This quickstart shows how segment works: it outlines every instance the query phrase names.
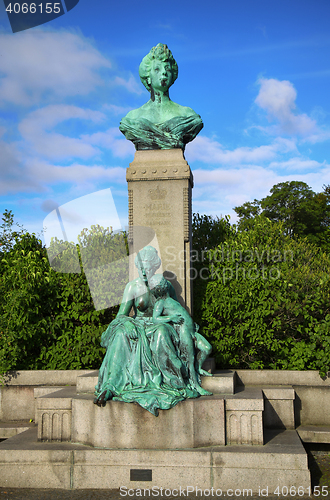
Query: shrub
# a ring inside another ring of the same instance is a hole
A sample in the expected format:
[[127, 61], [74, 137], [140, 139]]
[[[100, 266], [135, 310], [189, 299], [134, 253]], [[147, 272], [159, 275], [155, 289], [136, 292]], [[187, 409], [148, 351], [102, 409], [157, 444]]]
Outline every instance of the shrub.
[[[50, 267], [46, 249], [35, 235], [15, 233], [15, 243], [8, 251], [1, 254], [0, 305], [0, 372], [16, 369], [88, 369], [99, 368], [105, 350], [99, 346], [101, 334], [116, 315], [118, 306], [102, 310], [95, 310], [85, 273], [58, 273]], [[70, 262], [74, 254], [72, 245], [69, 245], [62, 255], [64, 261]], [[81, 263], [79, 246], [75, 251]], [[112, 288], [109, 282], [107, 287]]]
[[202, 306], [202, 333], [207, 336], [212, 343], [216, 360], [221, 367], [248, 368], [298, 369], [318, 369], [323, 376], [330, 368], [330, 281], [329, 276], [330, 256], [303, 239], [293, 240], [284, 234], [282, 223], [274, 223], [260, 216], [251, 220], [249, 229], [241, 232], [233, 232], [226, 241], [211, 252], [209, 262], [210, 275]]

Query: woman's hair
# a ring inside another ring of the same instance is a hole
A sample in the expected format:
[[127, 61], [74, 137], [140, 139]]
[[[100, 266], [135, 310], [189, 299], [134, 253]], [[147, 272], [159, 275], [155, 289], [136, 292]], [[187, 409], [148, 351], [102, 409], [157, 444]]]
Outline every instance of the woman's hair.
[[139, 74], [141, 81], [150, 93], [151, 89], [149, 82], [148, 84], [148, 79], [150, 75], [151, 66], [153, 60], [167, 61], [170, 63], [172, 71], [172, 85], [178, 76], [178, 66], [171, 52], [168, 48], [166, 44], [159, 43], [157, 46], [153, 47], [147, 55], [143, 59], [139, 67]]
[[153, 247], [151, 246], [147, 246], [138, 252], [138, 253], [135, 259], [135, 264], [138, 269], [142, 270], [143, 264], [145, 262], [147, 262], [151, 264], [154, 272], [160, 267], [161, 263], [161, 259], [159, 258], [157, 250]]

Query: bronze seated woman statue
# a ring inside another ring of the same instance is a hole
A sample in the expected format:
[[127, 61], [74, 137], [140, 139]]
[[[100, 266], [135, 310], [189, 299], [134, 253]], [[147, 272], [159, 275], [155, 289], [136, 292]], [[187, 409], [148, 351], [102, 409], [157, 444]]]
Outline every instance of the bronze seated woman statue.
[[[159, 414], [157, 409], [168, 409], [187, 398], [195, 398], [201, 395], [211, 395], [200, 384], [200, 374], [205, 374], [198, 364], [198, 355], [194, 364], [195, 350], [188, 356], [180, 352], [180, 327], [184, 316], [186, 325], [190, 324], [187, 317], [188, 313], [183, 314], [182, 309], [177, 300], [173, 286], [159, 274], [155, 274], [161, 263], [157, 252], [152, 246], [147, 246], [138, 253], [135, 262], [140, 276], [127, 284], [117, 317], [111, 322], [106, 331], [102, 334], [101, 345], [107, 349], [100, 371], [95, 393], [95, 405], [104, 406], [107, 400], [112, 399], [127, 402], [135, 402], [155, 415]], [[171, 298], [171, 305], [174, 313], [163, 317], [160, 312], [154, 314], [154, 306], [159, 297], [160, 284], [163, 299]], [[200, 339], [196, 346], [203, 345], [209, 354], [211, 347], [205, 338], [203, 344]], [[178, 303], [177, 307], [173, 309], [172, 300]], [[129, 316], [132, 308], [134, 313], [133, 317]]]

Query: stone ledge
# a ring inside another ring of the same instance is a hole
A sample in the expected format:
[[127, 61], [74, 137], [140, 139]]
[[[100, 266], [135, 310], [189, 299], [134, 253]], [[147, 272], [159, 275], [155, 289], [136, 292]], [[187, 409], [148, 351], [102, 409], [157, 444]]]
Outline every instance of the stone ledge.
[[214, 394], [234, 394], [235, 390], [235, 371], [231, 370], [226, 370], [214, 373], [212, 377], [202, 376], [202, 387], [206, 389]]
[[269, 400], [294, 400], [295, 398], [295, 392], [293, 388], [291, 387], [282, 386], [276, 387], [264, 387], [263, 385], [262, 390], [263, 392], [265, 397]]
[[271, 385], [280, 385], [299, 386], [303, 385], [310, 386], [330, 386], [330, 371], [326, 379], [321, 378], [318, 371], [314, 370], [300, 371], [296, 370], [236, 370], [238, 382], [239, 385], [247, 386], [258, 385], [268, 386]]
[[226, 395], [226, 410], [244, 410], [251, 411], [255, 410], [262, 411], [264, 408], [264, 401], [263, 397], [262, 390], [258, 388], [247, 387], [244, 391], [239, 391], [232, 395]]
[[34, 388], [34, 397], [37, 398], [38, 398], [52, 394], [58, 391], [63, 389], [63, 386], [57, 386], [59, 387], [53, 386], [45, 386], [43, 387], [38, 387]]
[[330, 426], [300, 426], [296, 429], [299, 436], [303, 442], [310, 443], [330, 443]]
[[6, 386], [47, 386], [45, 385], [54, 386], [76, 385], [77, 377], [81, 375], [87, 374], [92, 372], [92, 370], [23, 370], [19, 371], [9, 371], [4, 374], [4, 382]]
[[37, 398], [36, 405], [36, 410], [48, 409], [52, 409], [57, 410], [67, 409], [71, 410], [72, 404], [72, 397], [74, 397], [76, 393], [76, 387], [68, 387], [63, 389], [57, 390], [48, 394]]
[[36, 427], [34, 422], [25, 421], [27, 422], [20, 421], [16, 421], [18, 422], [10, 421], [12, 422], [0, 422], [0, 439], [7, 439], [17, 435], [23, 432], [24, 432], [32, 427]]

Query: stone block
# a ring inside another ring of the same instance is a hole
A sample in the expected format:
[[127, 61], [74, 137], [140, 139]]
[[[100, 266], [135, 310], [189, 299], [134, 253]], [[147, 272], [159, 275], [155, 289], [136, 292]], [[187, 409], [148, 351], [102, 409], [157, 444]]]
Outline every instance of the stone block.
[[135, 403], [125, 403], [117, 401], [109, 401], [104, 409], [92, 404], [93, 396], [81, 395], [72, 400], [72, 441], [91, 445], [96, 447], [129, 449], [134, 448], [164, 449], [189, 448], [219, 444], [225, 444], [224, 400], [220, 397], [203, 397], [195, 399], [189, 399], [179, 403], [170, 410], [160, 410], [157, 418]]
[[263, 387], [263, 393], [265, 397], [264, 406], [264, 426], [268, 428], [289, 429], [295, 429], [294, 408], [294, 403], [295, 393], [292, 387], [281, 387]]
[[236, 410], [234, 411], [226, 411], [226, 438], [227, 444], [250, 445], [263, 445], [263, 439], [262, 412], [258, 411]]
[[0, 422], [0, 439], [7, 439], [17, 435], [23, 432], [24, 432], [35, 425], [29, 422], [18, 421], [16, 422]]
[[72, 452], [63, 450], [37, 450], [33, 449], [23, 450], [0, 450], [0, 488], [39, 488], [70, 489], [71, 481], [71, 468]]
[[325, 386], [324, 387], [316, 386], [313, 387], [309, 386], [302, 386], [294, 385], [293, 388], [296, 394], [295, 401], [295, 412], [296, 426], [307, 426], [311, 425], [318, 426], [330, 426], [330, 388]]
[[22, 386], [17, 385], [10, 387], [4, 386], [0, 388], [0, 421], [21, 420], [25, 420], [34, 419], [35, 415], [35, 407], [34, 390], [33, 386]]
[[76, 385], [77, 377], [81, 375], [91, 373], [93, 370], [21, 370], [17, 371], [9, 371], [4, 374], [4, 382], [6, 386], [16, 386], [14, 385], [23, 386], [59, 386]]
[[330, 426], [301, 426], [297, 428], [298, 434], [302, 441], [308, 443], [330, 443]]
[[72, 414], [71, 410], [47, 410], [43, 409], [38, 411], [38, 440], [45, 441], [71, 441], [71, 422]]
[[[169, 489], [180, 488], [186, 489], [188, 484], [194, 484], [203, 489], [209, 487], [212, 480], [211, 452], [207, 451], [173, 450], [112, 450], [76, 451], [74, 455], [75, 462], [73, 481], [75, 487], [84, 488], [98, 488], [101, 481], [105, 488], [115, 488], [122, 487], [127, 489], [138, 488], [165, 488]], [[149, 481], [132, 480], [131, 470], [149, 471]], [[95, 473], [95, 469], [100, 472], [99, 478]]]
[[235, 372], [231, 370], [225, 370], [218, 372], [214, 373], [212, 377], [202, 377], [202, 387], [206, 389], [214, 394], [234, 394], [235, 390]]
[[37, 398], [49, 395], [49, 394], [53, 394], [53, 393], [58, 391], [63, 390], [63, 386], [57, 386], [59, 387], [53, 386], [45, 386], [43, 387], [38, 387], [34, 388], [34, 398]]
[[71, 439], [72, 402], [72, 397], [74, 396], [75, 392], [74, 388], [66, 388], [38, 398], [36, 402], [36, 421], [38, 424], [38, 440], [45, 441], [70, 441]]
[[246, 445], [263, 445], [263, 419], [262, 415], [264, 407], [263, 395], [260, 389], [249, 389], [232, 396], [227, 396], [225, 401], [226, 415], [226, 443], [231, 445], [235, 444]]
[[97, 370], [88, 374], [80, 376], [77, 378], [77, 382], [76, 391], [78, 394], [81, 393], [88, 393], [93, 394], [95, 390], [95, 386], [97, 385], [98, 381], [98, 377], [99, 371]]

